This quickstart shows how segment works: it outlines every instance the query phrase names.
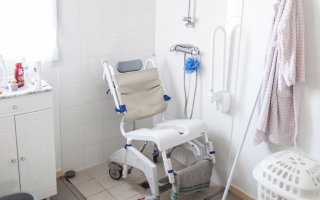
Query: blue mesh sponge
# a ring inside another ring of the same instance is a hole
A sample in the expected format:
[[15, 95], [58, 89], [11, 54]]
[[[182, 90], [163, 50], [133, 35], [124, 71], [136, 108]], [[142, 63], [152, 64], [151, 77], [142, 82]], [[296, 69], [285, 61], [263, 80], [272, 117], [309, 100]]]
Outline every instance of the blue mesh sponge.
[[184, 69], [185, 73], [190, 74], [191, 74], [199, 68], [200, 66], [199, 62], [198, 62], [197, 58], [193, 57], [188, 57], [190, 58], [187, 58], [184, 65]]

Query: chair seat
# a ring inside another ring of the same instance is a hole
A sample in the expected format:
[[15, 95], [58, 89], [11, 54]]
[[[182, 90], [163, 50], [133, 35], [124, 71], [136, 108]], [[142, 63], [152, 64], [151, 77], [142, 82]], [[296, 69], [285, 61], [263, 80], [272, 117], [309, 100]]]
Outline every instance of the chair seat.
[[140, 129], [126, 133], [126, 137], [135, 140], [152, 141], [156, 143], [160, 151], [166, 150], [185, 143], [192, 140], [200, 137], [206, 134], [208, 130], [206, 125], [204, 121], [200, 119], [194, 119], [190, 120], [186, 119], [180, 119], [178, 120], [171, 120], [160, 123], [155, 125], [151, 128], [146, 128]]

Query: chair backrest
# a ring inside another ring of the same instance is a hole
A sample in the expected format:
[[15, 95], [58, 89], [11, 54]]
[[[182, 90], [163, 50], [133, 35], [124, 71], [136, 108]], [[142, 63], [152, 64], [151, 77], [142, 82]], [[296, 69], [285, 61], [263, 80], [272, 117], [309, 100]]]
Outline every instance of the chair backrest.
[[118, 98], [120, 102], [120, 106], [124, 104], [126, 111], [124, 114], [123, 122], [129, 122], [150, 117], [163, 112], [167, 110], [167, 103], [165, 97], [166, 96], [157, 68], [152, 68], [152, 69], [130, 72], [120, 74], [116, 74], [112, 77], [115, 85]]
[[141, 60], [131, 60], [133, 61], [128, 61], [118, 62], [116, 66], [118, 71], [121, 73], [126, 73], [128, 72], [137, 71], [141, 70], [142, 66], [143, 65]]

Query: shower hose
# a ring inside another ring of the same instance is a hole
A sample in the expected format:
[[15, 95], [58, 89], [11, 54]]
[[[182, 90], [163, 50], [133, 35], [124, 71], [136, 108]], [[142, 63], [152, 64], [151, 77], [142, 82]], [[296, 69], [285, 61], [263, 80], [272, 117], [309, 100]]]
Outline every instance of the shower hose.
[[[187, 113], [188, 107], [188, 100], [186, 88], [186, 74], [184, 71], [184, 89], [185, 103], [184, 114], [186, 119], [192, 119], [193, 114], [194, 110], [195, 99], [196, 97], [197, 87], [197, 83], [198, 79], [197, 70], [195, 71], [196, 73], [196, 80], [194, 93], [192, 107], [190, 115], [190, 117], [188, 117], [188, 111]], [[184, 64], [186, 61], [186, 54], [184, 54]]]
[[[184, 111], [185, 119], [192, 119], [194, 110], [194, 107], [196, 95], [197, 89], [197, 83], [198, 79], [197, 70], [195, 71], [196, 75], [196, 80], [194, 93], [192, 106], [191, 110], [190, 117], [188, 117], [188, 111], [187, 113], [188, 107], [188, 98], [186, 88], [186, 74], [184, 71], [184, 90], [185, 102], [185, 106]], [[168, 158], [172, 156], [171, 155], [173, 151], [176, 147], [173, 147], [169, 152], [168, 154], [167, 152], [167, 156]], [[186, 54], [184, 54], [184, 64], [186, 61]], [[199, 59], [200, 61], [200, 57], [199, 55]]]

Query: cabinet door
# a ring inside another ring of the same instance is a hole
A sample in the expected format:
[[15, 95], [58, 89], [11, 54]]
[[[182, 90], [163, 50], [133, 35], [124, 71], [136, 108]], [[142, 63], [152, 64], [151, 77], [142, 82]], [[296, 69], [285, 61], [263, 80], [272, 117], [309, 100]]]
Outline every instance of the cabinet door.
[[40, 193], [52, 188], [56, 187], [56, 182], [55, 157], [53, 115], [52, 109], [42, 111], [21, 115], [15, 117], [16, 127], [17, 141], [19, 162], [20, 178], [21, 190], [30, 192], [36, 194]]
[[20, 191], [18, 166], [17, 153], [16, 137], [15, 130], [14, 117], [0, 119], [0, 197], [2, 196]]

